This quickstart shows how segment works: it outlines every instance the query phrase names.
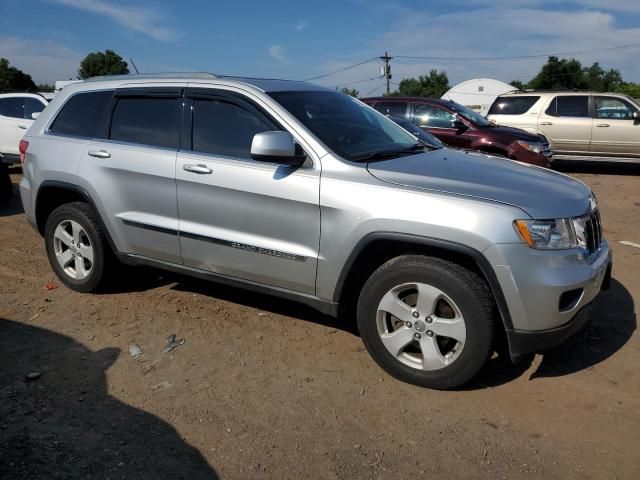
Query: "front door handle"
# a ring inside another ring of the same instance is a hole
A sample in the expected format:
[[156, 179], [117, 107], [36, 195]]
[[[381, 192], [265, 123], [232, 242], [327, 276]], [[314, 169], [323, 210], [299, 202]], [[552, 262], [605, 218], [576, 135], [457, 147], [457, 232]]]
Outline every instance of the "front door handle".
[[104, 150], [89, 150], [87, 154], [93, 157], [106, 159], [111, 157], [110, 153]]
[[18, 125], [18, 128], [21, 129], [25, 130], [28, 129], [28, 126], [24, 125]]
[[547, 126], [553, 125], [553, 123], [551, 122], [540, 122], [540, 125]]
[[190, 172], [200, 174], [211, 174], [213, 171], [205, 165], [201, 164], [183, 164], [183, 169]]
[[596, 127], [610, 127], [610, 125], [608, 124], [597, 124]]

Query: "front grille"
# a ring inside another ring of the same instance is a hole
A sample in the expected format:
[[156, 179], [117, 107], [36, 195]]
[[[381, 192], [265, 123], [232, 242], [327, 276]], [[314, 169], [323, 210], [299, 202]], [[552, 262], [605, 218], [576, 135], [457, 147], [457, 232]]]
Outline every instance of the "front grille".
[[596, 252], [600, 249], [602, 242], [602, 228], [600, 216], [598, 209], [594, 209], [585, 219], [585, 237], [588, 254], [592, 254]]

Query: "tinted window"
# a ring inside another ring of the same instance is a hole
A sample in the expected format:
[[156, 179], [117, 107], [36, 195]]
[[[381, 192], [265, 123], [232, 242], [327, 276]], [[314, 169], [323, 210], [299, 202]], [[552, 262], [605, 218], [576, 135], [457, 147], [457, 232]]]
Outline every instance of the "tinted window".
[[442, 108], [433, 105], [423, 104], [415, 104], [414, 109], [414, 118], [413, 122], [421, 127], [442, 128], [453, 128], [453, 123], [456, 119], [454, 114]]
[[556, 116], [577, 117], [589, 117], [588, 104], [588, 96], [557, 96], [551, 103], [546, 112], [547, 114]]
[[17, 118], [24, 119], [24, 98], [18, 97], [11, 97], [9, 98], [0, 99], [0, 115], [13, 118]]
[[96, 135], [106, 109], [112, 95], [112, 91], [102, 91], [98, 92], [79, 93], [71, 97], [64, 106], [50, 127], [50, 131], [59, 134], [93, 138]]
[[25, 98], [24, 109], [24, 118], [29, 119], [33, 119], [32, 114], [41, 112], [46, 106], [40, 101], [36, 99], [32, 98]]
[[253, 138], [255, 134], [279, 129], [261, 115], [256, 112], [250, 107], [246, 107], [224, 99], [215, 99], [209, 100], [195, 99], [193, 109], [193, 123], [192, 146], [193, 151], [246, 158], [251, 158], [250, 151]]
[[404, 117], [406, 112], [407, 104], [403, 102], [379, 102], [374, 105], [374, 107], [376, 110], [386, 115], [398, 116], [399, 117]]
[[628, 103], [620, 99], [613, 97], [603, 97], [599, 96], [595, 98], [595, 110], [596, 118], [607, 119], [634, 119], [633, 115], [636, 110]]
[[181, 102], [176, 98], [129, 97], [120, 97], [117, 102], [113, 112], [109, 138], [114, 140], [170, 148], [178, 148], [179, 144], [180, 122], [180, 112]]
[[523, 114], [529, 110], [539, 99], [539, 96], [520, 96], [516, 97], [498, 97], [491, 107], [488, 113], [489, 115], [493, 114], [500, 115], [518, 115]]

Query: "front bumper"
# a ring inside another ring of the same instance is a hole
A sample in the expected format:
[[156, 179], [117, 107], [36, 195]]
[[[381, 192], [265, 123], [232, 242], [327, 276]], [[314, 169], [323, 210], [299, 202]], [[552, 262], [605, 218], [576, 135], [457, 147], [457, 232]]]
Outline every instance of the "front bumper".
[[612, 255], [605, 240], [600, 250], [593, 258], [585, 259], [575, 250], [553, 251], [544, 251], [531, 249], [525, 245], [494, 245], [483, 253], [493, 266], [505, 298], [511, 319], [511, 324], [505, 325], [512, 355], [516, 355], [544, 349], [556, 345], [579, 329], [586, 321], [590, 304], [602, 289], [607, 287], [611, 273]]

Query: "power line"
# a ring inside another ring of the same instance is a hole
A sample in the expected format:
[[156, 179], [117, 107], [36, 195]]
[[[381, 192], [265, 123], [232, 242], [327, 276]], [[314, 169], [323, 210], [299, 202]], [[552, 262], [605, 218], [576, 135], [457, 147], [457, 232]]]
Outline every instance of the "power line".
[[363, 79], [335, 85], [335, 88], [343, 87], [346, 86], [359, 83], [376, 80], [380, 78], [380, 76], [376, 76], [371, 78]]
[[616, 50], [640, 47], [640, 43], [635, 44], [620, 45], [613, 47], [592, 50], [570, 51], [542, 54], [515, 56], [487, 57], [443, 57], [421, 56], [399, 55], [395, 55], [395, 58], [414, 59], [448, 61], [471, 61], [478, 60], [482, 61], [493, 60], [506, 60], [525, 59], [542, 58], [552, 56], [559, 56], [576, 55], [606, 52]]
[[302, 81], [309, 81], [318, 79], [333, 75], [347, 70], [352, 69], [357, 67], [371, 62], [378, 59], [377, 57], [373, 57], [364, 61], [351, 65], [342, 68], [335, 71], [308, 78], [307, 78]]

